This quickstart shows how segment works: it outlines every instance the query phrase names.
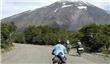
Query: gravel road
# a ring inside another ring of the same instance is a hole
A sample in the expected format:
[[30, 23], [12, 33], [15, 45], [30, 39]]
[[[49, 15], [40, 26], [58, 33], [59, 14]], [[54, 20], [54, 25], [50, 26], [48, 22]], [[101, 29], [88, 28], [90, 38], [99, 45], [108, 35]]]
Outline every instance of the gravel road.
[[[2, 54], [1, 55], [1, 64], [52, 64], [52, 61], [51, 60], [53, 56], [51, 54], [52, 46], [43, 46], [37, 45], [23, 44], [15, 44], [15, 45], [14, 49], [9, 52]], [[82, 56], [81, 57], [77, 56], [76, 51], [77, 50], [73, 49], [71, 50], [69, 55], [66, 54], [67, 60], [67, 64], [110, 64], [110, 57], [105, 57], [93, 54], [88, 54], [86, 53], [82, 54]]]

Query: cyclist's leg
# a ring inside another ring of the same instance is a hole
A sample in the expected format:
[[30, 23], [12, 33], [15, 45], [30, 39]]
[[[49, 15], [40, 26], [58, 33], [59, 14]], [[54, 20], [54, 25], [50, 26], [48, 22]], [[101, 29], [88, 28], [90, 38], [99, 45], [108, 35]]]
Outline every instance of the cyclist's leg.
[[53, 63], [54, 64], [58, 62], [59, 60], [60, 59], [56, 56], [55, 55], [52, 59]]
[[62, 63], [66, 63], [66, 59], [65, 61], [66, 57], [63, 57], [58, 55], [58, 57]]

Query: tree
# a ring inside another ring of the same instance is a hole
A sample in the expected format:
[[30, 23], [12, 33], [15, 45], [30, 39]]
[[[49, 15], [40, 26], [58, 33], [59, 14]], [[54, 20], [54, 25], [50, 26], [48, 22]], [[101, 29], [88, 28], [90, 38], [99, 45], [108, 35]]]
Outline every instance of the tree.
[[13, 33], [16, 29], [17, 28], [13, 22], [9, 22], [3, 23], [1, 21], [1, 48], [5, 48], [4, 49], [8, 48], [12, 46], [12, 43], [13, 39], [11, 39]]
[[82, 36], [81, 41], [84, 43], [85, 47], [86, 50], [93, 52], [99, 51], [101, 47], [102, 48], [104, 46], [106, 46], [108, 49], [110, 45], [109, 46], [110, 41], [109, 38], [110, 38], [109, 34], [110, 30], [108, 26], [110, 25], [102, 25], [90, 24], [92, 25], [87, 25], [83, 27], [78, 31], [82, 34], [84, 35]]

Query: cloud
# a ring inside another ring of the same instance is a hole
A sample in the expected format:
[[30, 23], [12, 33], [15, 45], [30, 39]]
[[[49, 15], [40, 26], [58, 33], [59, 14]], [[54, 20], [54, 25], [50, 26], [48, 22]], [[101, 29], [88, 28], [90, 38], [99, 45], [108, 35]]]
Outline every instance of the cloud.
[[0, 19], [10, 16], [15, 15], [13, 14], [17, 14], [28, 10], [31, 10], [41, 7], [48, 5], [48, 3], [35, 1], [35, 0], [28, 1], [24, 0], [4, 0], [2, 3], [2, 5], [0, 5], [1, 10], [0, 8], [0, 13], [2, 13], [2, 16], [0, 16]]
[[88, 2], [100, 8], [110, 11], [109, 7], [110, 9], [110, 0], [70, 0], [73, 1], [79, 1]]
[[95, 1], [97, 2], [92, 2], [90, 3], [100, 8], [104, 9], [108, 11], [110, 11], [110, 2], [108, 1], [109, 2], [105, 1], [104, 2], [102, 1]]

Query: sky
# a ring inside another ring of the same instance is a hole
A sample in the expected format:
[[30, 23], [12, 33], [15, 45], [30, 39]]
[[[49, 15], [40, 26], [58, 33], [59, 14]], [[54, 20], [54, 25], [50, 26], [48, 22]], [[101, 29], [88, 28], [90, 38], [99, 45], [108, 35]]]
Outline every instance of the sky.
[[[0, 19], [4, 19], [3, 18], [11, 16], [25, 11], [30, 10], [34, 10], [34, 9], [49, 5], [57, 1], [60, 1], [58, 0], [0, 0]], [[81, 1], [88, 2], [100, 8], [105, 9], [105, 10], [110, 11], [110, 0], [69, 0], [72, 1]]]

